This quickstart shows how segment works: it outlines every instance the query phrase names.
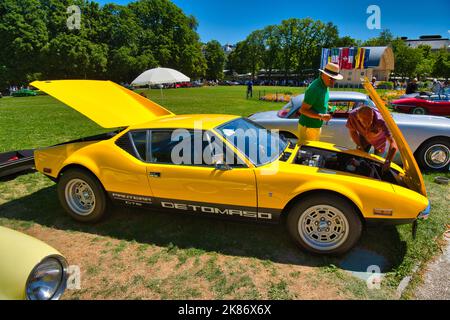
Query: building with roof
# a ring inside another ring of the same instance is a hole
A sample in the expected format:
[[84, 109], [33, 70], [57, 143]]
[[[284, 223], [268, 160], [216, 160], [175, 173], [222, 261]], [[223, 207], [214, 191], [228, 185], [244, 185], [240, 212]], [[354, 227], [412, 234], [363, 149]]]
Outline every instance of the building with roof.
[[232, 45], [227, 43], [228, 44], [225, 44], [222, 48], [225, 54], [228, 55], [236, 49], [236, 45]]
[[394, 69], [395, 64], [394, 55], [392, 48], [387, 46], [380, 46], [376, 47], [362, 47], [370, 50], [369, 57], [365, 69], [361, 69], [341, 70], [341, 74], [344, 76], [343, 80], [337, 82], [336, 85], [361, 85], [361, 78], [367, 77], [371, 80], [374, 76], [378, 81], [388, 81], [391, 73]]
[[408, 39], [408, 37], [403, 37], [400, 39], [404, 40], [407, 45], [412, 48], [416, 48], [421, 45], [426, 45], [430, 46], [432, 51], [437, 51], [441, 49], [446, 49], [450, 52], [450, 40], [439, 35], [423, 35], [425, 36], [420, 36], [419, 39]]

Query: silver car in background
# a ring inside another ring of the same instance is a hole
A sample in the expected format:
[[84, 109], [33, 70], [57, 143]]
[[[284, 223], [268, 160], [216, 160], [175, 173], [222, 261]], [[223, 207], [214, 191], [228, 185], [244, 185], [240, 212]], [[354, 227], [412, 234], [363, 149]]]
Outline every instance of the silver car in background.
[[[444, 117], [421, 115], [413, 115], [397, 113], [393, 113], [392, 116], [402, 132], [420, 166], [425, 170], [438, 171], [444, 171], [449, 169], [450, 159], [450, 119]], [[349, 112], [356, 108], [365, 105], [376, 108], [374, 104], [366, 94], [358, 92], [336, 91], [330, 91], [329, 106], [335, 109], [332, 120], [324, 124], [322, 130], [321, 141], [329, 142], [343, 147], [356, 148], [350, 136], [346, 124]], [[269, 129], [278, 129], [282, 135], [292, 140], [297, 139], [298, 131], [298, 111], [303, 102], [304, 94], [295, 97], [279, 111], [270, 111], [257, 113], [249, 116], [249, 119]], [[395, 160], [400, 161], [397, 153]]]

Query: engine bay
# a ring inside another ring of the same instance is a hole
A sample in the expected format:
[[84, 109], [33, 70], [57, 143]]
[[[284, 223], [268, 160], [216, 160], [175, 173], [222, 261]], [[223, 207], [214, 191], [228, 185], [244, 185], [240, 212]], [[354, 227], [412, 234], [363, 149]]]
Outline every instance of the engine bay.
[[402, 186], [405, 186], [399, 174], [399, 172], [391, 168], [388, 172], [382, 173], [382, 163], [369, 159], [341, 152], [332, 151], [313, 147], [303, 146], [300, 149], [295, 159], [295, 163], [297, 164], [320, 168], [329, 170], [349, 173], [371, 178], [378, 180], [387, 182]]

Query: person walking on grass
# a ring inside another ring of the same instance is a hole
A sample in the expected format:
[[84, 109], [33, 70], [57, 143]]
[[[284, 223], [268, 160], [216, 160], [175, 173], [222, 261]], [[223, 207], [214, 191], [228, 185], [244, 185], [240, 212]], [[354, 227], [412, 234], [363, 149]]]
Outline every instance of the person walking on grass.
[[249, 99], [249, 97], [253, 98], [253, 84], [252, 80], [251, 80], [247, 82], [247, 99]]
[[303, 103], [298, 112], [300, 116], [299, 120], [298, 143], [300, 145], [307, 141], [316, 141], [320, 139], [321, 129], [324, 121], [327, 122], [331, 120], [331, 116], [328, 112], [329, 88], [334, 86], [336, 80], [342, 80], [343, 76], [340, 73], [339, 65], [332, 63], [328, 63], [323, 70], [319, 68], [320, 76], [310, 84], [305, 93]]

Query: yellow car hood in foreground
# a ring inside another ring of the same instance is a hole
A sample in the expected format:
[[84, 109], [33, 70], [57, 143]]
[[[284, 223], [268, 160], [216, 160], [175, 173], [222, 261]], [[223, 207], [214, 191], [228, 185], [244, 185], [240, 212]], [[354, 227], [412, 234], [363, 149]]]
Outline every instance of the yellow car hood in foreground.
[[77, 80], [58, 80], [56, 81], [36, 81], [31, 83], [31, 85], [43, 91], [81, 113], [104, 128], [111, 128], [126, 127], [149, 121], [164, 116], [173, 115], [172, 113], [161, 106], [113, 82], [109, 81]]
[[363, 79], [363, 85], [372, 100], [375, 104], [382, 115], [399, 149], [401, 156], [405, 173], [406, 183], [410, 188], [426, 197], [427, 195], [423, 178], [416, 161], [407, 142], [402, 133], [394, 121], [389, 111], [380, 97], [367, 78]]

